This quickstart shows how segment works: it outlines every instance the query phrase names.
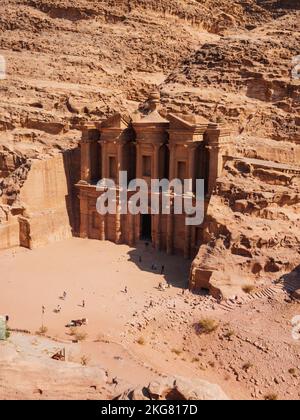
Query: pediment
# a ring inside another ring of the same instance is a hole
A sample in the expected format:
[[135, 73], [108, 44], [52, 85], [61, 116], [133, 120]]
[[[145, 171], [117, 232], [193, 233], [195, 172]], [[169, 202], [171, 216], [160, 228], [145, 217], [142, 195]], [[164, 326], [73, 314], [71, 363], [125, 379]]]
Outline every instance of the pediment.
[[167, 117], [170, 122], [170, 129], [173, 130], [194, 131], [198, 128], [207, 127], [209, 123], [209, 121], [203, 117], [199, 116], [196, 116], [192, 114], [188, 115], [178, 114], [169, 113]]
[[123, 115], [120, 113], [116, 113], [107, 119], [102, 122], [101, 127], [102, 128], [109, 128], [124, 129], [128, 128], [128, 127], [130, 123], [130, 118], [127, 116]]

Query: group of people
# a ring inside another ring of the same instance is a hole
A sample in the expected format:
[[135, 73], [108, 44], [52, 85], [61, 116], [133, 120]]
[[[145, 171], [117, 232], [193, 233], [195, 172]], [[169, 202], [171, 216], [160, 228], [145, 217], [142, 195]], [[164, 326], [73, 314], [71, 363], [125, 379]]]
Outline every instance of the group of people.
[[[156, 271], [157, 271], [158, 268], [156, 264], [154, 262], [151, 267], [151, 270]], [[163, 275], [165, 274], [165, 266], [163, 265], [162, 264], [160, 274]], [[142, 261], [142, 256], [139, 256], [139, 263], [142, 263], [143, 259]]]
[[[163, 265], [162, 264], [160, 274], [163, 275], [164, 275], [165, 271], [165, 266]], [[155, 263], [153, 263], [151, 267], [151, 268], [153, 271], [157, 271], [157, 267]]]
[[158, 290], [163, 291], [167, 290], [166, 289], [166, 288], [170, 288], [171, 287], [170, 283], [167, 283], [167, 285], [164, 283], [160, 282], [158, 286]]
[[[56, 308], [54, 310], [55, 313], [60, 313], [62, 309], [61, 305], [58, 304]], [[66, 300], [67, 296], [67, 292], [65, 290], [60, 298], [62, 300]], [[43, 304], [42, 306], [42, 315], [44, 315], [46, 311], [46, 308]], [[82, 302], [80, 306], [82, 306], [82, 308], [85, 308], [86, 304], [85, 300], [82, 300]]]

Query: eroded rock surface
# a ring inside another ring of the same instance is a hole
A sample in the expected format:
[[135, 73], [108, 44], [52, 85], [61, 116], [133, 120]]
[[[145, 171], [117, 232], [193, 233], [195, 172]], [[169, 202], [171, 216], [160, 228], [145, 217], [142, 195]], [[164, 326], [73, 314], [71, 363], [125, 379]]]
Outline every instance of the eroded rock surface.
[[126, 391], [121, 395], [114, 398], [118, 400], [227, 400], [229, 399], [219, 386], [211, 384], [209, 382], [202, 380], [191, 380], [179, 377], [170, 377], [168, 378], [163, 378], [157, 381], [149, 383], [149, 385], [142, 388], [137, 388]]
[[215, 296], [230, 297], [242, 293], [241, 289], [251, 285], [261, 285], [267, 281], [273, 281], [290, 272], [298, 265], [300, 245], [299, 237], [300, 221], [300, 167], [286, 165], [279, 165], [274, 162], [245, 158], [235, 159], [227, 161], [222, 178], [218, 179], [216, 189], [211, 199], [203, 232], [203, 244], [193, 265], [192, 283], [193, 287], [201, 287], [210, 289]]

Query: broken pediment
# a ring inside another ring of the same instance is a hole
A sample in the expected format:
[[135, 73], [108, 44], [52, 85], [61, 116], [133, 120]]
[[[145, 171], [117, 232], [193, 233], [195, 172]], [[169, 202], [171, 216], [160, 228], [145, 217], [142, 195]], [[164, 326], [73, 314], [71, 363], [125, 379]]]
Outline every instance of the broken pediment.
[[170, 123], [170, 128], [171, 130], [200, 132], [205, 132], [208, 127], [209, 123], [209, 121], [203, 117], [194, 115], [192, 114], [174, 114], [170, 113], [167, 117]]
[[127, 129], [131, 122], [131, 120], [129, 116], [124, 115], [120, 113], [116, 113], [107, 119], [102, 122], [101, 127], [102, 128], [110, 128], [123, 129]]

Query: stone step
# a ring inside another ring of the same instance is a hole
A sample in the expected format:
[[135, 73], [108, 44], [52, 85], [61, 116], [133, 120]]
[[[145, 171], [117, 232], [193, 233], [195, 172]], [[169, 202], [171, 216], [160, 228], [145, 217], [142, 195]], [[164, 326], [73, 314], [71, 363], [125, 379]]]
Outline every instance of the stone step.
[[283, 288], [283, 284], [272, 284], [271, 288], [273, 289], [271, 290], [282, 290]]
[[254, 300], [261, 299], [272, 298], [280, 293], [284, 293], [285, 290], [291, 291], [295, 291], [296, 289], [300, 288], [299, 281], [292, 281], [284, 285], [283, 282], [278, 283], [274, 284], [270, 287], [256, 291], [240, 298], [238, 302], [230, 300], [224, 302], [219, 305], [224, 310], [228, 312], [233, 310], [246, 304]]
[[234, 308], [231, 306], [229, 306], [225, 303], [221, 303], [220, 306], [222, 309], [228, 312], [232, 311]]
[[285, 283], [283, 287], [284, 290], [289, 289], [293, 289], [297, 288], [297, 286], [291, 283]]
[[283, 283], [292, 283], [299, 284], [300, 286], [300, 279], [298, 278], [289, 278], [285, 280], [283, 280]]
[[299, 285], [289, 284], [291, 283], [287, 284], [284, 286], [284, 289], [290, 289], [295, 290], [300, 289], [300, 286]]
[[273, 297], [276, 293], [272, 288], [268, 288], [267, 290], [266, 288], [266, 292], [269, 297]]

